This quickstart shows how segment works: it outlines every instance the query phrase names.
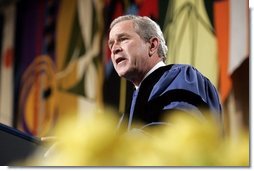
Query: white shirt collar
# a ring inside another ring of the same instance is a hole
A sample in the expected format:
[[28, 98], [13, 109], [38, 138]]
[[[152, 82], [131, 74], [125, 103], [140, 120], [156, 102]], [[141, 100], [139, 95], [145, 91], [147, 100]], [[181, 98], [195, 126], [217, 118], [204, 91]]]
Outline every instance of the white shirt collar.
[[138, 89], [145, 78], [157, 69], [161, 67], [167, 65], [162, 61], [161, 61], [157, 63], [145, 76], [138, 86], [135, 85], [135, 88]]

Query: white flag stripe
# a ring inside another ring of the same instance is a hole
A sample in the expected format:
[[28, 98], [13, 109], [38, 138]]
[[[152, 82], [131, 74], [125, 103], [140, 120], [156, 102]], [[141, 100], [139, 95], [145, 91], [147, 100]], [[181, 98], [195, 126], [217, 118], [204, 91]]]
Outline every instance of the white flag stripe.
[[8, 55], [13, 55], [13, 48], [15, 21], [15, 8], [16, 10], [15, 4], [10, 4], [9, 6], [5, 8], [4, 13], [4, 19], [3, 38], [2, 51], [1, 58], [2, 62], [1, 63], [1, 84], [0, 95], [1, 93], [0, 100], [0, 122], [7, 125], [12, 126], [13, 114], [13, 89], [14, 85], [13, 80], [13, 56], [8, 56], [11, 57], [11, 58], [9, 62], [10, 66], [6, 66], [6, 56], [8, 52], [10, 54]]
[[248, 49], [248, 16], [247, 18], [248, 12], [248, 0], [238, 1], [240, 0], [230, 0], [230, 44], [229, 59], [230, 57], [229, 64], [229, 73], [232, 74], [236, 68], [238, 68], [240, 65], [249, 54]]
[[94, 19], [93, 17], [93, 13], [92, 8], [93, 10], [92, 1], [88, 0], [84, 1], [82, 0], [78, 0], [77, 6], [78, 10], [79, 21], [83, 38], [84, 44], [86, 49], [89, 49], [91, 45], [92, 31], [92, 20]]

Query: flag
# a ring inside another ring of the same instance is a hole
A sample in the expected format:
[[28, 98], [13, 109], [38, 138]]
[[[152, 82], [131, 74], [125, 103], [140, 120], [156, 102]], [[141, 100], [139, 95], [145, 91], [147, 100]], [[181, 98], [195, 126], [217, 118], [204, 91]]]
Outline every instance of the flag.
[[3, 26], [3, 31], [1, 57], [1, 69], [0, 84], [1, 82], [0, 89], [0, 122], [10, 126], [14, 125], [13, 124], [13, 105], [14, 80], [13, 74], [14, 66], [14, 43], [15, 33], [16, 11], [16, 3], [9, 3], [3, 10], [4, 21]]
[[230, 38], [229, 29], [229, 1], [227, 0], [223, 0], [225, 1], [215, 1], [214, 8], [215, 29], [215, 33], [217, 38], [218, 53], [218, 57], [220, 69], [219, 76], [219, 85], [218, 89], [219, 89], [222, 102], [224, 102], [228, 96], [231, 90], [232, 86], [232, 81], [230, 77], [230, 73], [228, 72], [229, 58], [229, 36]]
[[210, 13], [212, 10], [212, 1], [208, 0], [171, 0], [168, 6], [168, 10], [165, 18], [164, 33], [169, 50], [167, 58], [167, 64], [175, 63], [190, 64], [198, 69], [202, 73], [217, 87], [218, 85], [218, 73], [219, 69], [218, 64], [217, 49], [216, 38], [214, 32], [212, 15]]
[[56, 92], [55, 65], [55, 26], [58, 2], [54, 0], [50, 1], [26, 1], [20, 4], [19, 8], [18, 23], [19, 34], [17, 39], [18, 63], [15, 76], [15, 89], [17, 93], [16, 105], [17, 115], [18, 113], [16, 127], [20, 130], [35, 136], [46, 136], [54, 126], [57, 115], [56, 98]]
[[229, 61], [229, 66], [228, 71], [231, 75], [249, 55], [249, 19], [249, 15], [248, 0], [241, 0], [243, 1], [235, 0], [231, 0], [229, 1], [230, 9], [230, 13], [229, 11], [230, 17], [230, 32]]
[[[61, 8], [62, 9], [59, 14], [58, 31], [58, 35], [57, 39], [58, 45], [57, 51], [58, 55], [57, 76], [57, 82], [59, 89], [58, 94], [60, 99], [69, 99], [59, 101], [59, 112], [62, 115], [68, 115], [73, 114], [79, 117], [90, 117], [90, 115], [96, 108], [99, 91], [98, 87], [100, 79], [98, 73], [98, 68], [95, 62], [98, 58], [101, 51], [101, 46], [100, 46], [102, 34], [103, 31], [99, 27], [103, 22], [102, 17], [102, 9], [98, 8], [101, 2], [88, 0], [90, 1], [62, 1]], [[61, 42], [61, 40], [64, 36], [69, 43]], [[65, 27], [66, 23], [70, 23]], [[94, 25], [95, 22], [98, 27]]]
[[224, 103], [230, 93], [232, 89], [232, 83], [231, 76], [233, 73], [249, 55], [249, 38], [248, 7], [248, 1], [246, 0], [241, 1], [231, 0], [223, 0], [219, 1], [215, 1], [214, 6], [214, 15], [215, 31], [217, 39], [219, 68], [220, 69], [219, 76], [219, 90], [222, 102]]

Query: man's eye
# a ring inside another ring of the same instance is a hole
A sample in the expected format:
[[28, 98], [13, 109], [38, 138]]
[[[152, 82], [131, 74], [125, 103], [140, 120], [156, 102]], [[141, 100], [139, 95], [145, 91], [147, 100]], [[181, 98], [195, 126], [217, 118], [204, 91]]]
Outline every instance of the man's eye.
[[109, 43], [108, 46], [111, 51], [113, 44], [113, 43]]
[[120, 42], [121, 41], [127, 40], [127, 37], [124, 37], [120, 38]]

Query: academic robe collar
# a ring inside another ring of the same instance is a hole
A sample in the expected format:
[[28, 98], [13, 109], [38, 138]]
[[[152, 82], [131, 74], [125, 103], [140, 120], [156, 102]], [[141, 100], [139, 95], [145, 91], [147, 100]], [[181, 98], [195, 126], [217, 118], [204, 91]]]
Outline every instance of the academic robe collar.
[[166, 65], [163, 61], [161, 61], [157, 63], [145, 76], [138, 86], [135, 85], [135, 89], [138, 89], [145, 78], [147, 77], [157, 69], [163, 66], [167, 66]]

